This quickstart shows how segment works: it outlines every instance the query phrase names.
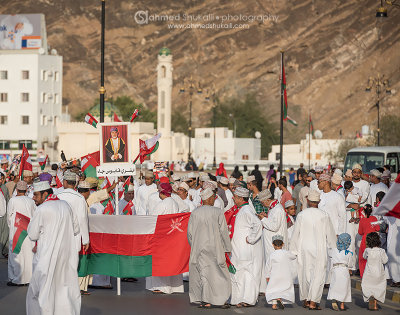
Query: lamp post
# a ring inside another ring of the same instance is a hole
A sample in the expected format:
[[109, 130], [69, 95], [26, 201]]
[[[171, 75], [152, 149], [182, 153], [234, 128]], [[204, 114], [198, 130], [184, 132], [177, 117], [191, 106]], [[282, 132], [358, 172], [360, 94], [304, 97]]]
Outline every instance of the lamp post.
[[380, 93], [381, 95], [383, 89], [385, 89], [386, 93], [387, 94], [391, 94], [391, 91], [389, 87], [389, 81], [383, 77], [385, 76], [383, 75], [381, 76], [378, 74], [377, 78], [370, 77], [368, 80], [367, 86], [365, 90], [367, 92], [371, 92], [371, 91], [375, 86], [376, 98], [376, 104], [372, 106], [372, 108], [371, 109], [375, 107], [377, 108], [377, 144], [379, 147], [380, 143]]
[[[194, 80], [193, 79], [191, 75], [190, 79], [187, 80], [190, 100], [189, 101], [189, 126], [188, 130], [189, 138], [189, 143], [188, 162], [189, 162], [191, 158], [191, 148], [192, 128], [192, 103], [194, 91], [196, 90], [197, 94], [202, 94], [202, 89], [200, 83]], [[181, 93], [185, 93], [186, 92], [185, 83], [185, 79], [181, 88], [179, 92]], [[198, 86], [196, 89], [196, 85]]]
[[214, 88], [210, 91], [207, 91], [207, 93], [206, 98], [205, 96], [206, 101], [210, 101], [210, 99], [212, 99], [213, 105], [213, 168], [216, 168], [216, 103], [215, 105], [216, 94]]
[[398, 0], [389, 1], [391, 0], [380, 0], [380, 6], [377, 10], [376, 15], [376, 17], [388, 17], [387, 10], [386, 6], [385, 8], [384, 6], [384, 2], [388, 5], [398, 7], [400, 7], [400, 5], [397, 3], [395, 2]]
[[104, 82], [104, 60], [105, 40], [105, 0], [102, 0], [101, 5], [102, 3], [101, 18], [101, 82], [99, 90], [100, 96], [100, 123], [104, 122], [104, 103], [105, 99], [104, 98], [106, 90], [105, 91]]

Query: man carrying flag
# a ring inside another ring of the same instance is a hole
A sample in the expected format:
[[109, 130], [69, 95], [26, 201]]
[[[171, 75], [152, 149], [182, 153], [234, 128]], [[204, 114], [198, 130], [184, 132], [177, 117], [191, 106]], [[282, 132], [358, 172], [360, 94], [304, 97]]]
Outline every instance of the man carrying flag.
[[39, 160], [38, 162], [42, 171], [44, 171], [48, 158], [48, 156], [47, 154], [44, 160]]
[[32, 266], [33, 254], [32, 250], [36, 244], [27, 237], [27, 227], [33, 215], [36, 208], [34, 201], [25, 195], [27, 188], [27, 183], [23, 181], [19, 181], [16, 185], [17, 196], [11, 198], [8, 204], [7, 211], [7, 221], [9, 228], [9, 244], [8, 267], [8, 275], [9, 281], [6, 285], [11, 286], [27, 285], [30, 281], [32, 276]]
[[125, 191], [124, 196], [119, 202], [119, 210], [121, 215], [136, 215], [135, 207], [133, 199], [134, 197], [134, 186], [130, 183], [128, 187], [127, 185], [127, 191]]
[[23, 171], [25, 170], [32, 171], [33, 169], [31, 159], [28, 151], [25, 146], [26, 145], [23, 145], [20, 163], [19, 175], [23, 181]]

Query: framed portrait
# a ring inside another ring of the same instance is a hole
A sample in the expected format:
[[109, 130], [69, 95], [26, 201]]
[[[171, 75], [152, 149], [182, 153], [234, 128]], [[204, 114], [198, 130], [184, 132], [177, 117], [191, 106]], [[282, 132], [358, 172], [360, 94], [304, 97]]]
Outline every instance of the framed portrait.
[[130, 150], [129, 146], [130, 144], [130, 138], [129, 123], [125, 122], [113, 122], [111, 123], [104, 123], [98, 124], [100, 131], [100, 164], [106, 164], [110, 165], [117, 164], [131, 163]]

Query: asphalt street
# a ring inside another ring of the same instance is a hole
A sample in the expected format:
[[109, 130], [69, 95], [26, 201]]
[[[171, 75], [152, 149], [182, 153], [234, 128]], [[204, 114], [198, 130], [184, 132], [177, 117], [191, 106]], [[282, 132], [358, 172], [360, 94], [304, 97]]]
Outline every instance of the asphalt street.
[[[145, 290], [145, 279], [140, 279], [135, 283], [122, 283], [122, 296], [116, 296], [116, 290], [90, 290], [91, 295], [82, 297], [82, 302], [81, 315], [103, 315], [136, 314], [140, 315], [199, 314], [248, 314], [287, 313], [299, 315], [316, 313], [303, 308], [301, 303], [298, 299], [298, 290], [296, 289], [296, 303], [287, 307], [282, 311], [275, 311], [271, 310], [270, 305], [266, 305], [265, 300], [262, 296], [255, 307], [238, 309], [234, 307], [226, 310], [218, 309], [203, 310], [189, 303], [189, 298], [187, 292], [189, 284], [185, 283], [185, 293], [181, 294], [163, 295], [157, 295]], [[4, 259], [0, 259], [0, 315], [18, 315], [25, 314], [25, 302], [27, 287], [9, 287], [6, 285], [7, 281], [7, 261]], [[369, 313], [364, 302], [360, 291], [353, 289], [353, 302], [346, 304], [348, 308], [347, 313], [356, 314], [362, 314]], [[400, 303], [385, 302], [378, 313], [383, 314], [400, 314]], [[318, 311], [317, 314], [334, 314], [330, 301], [326, 301], [327, 290], [324, 290], [323, 299], [321, 303], [322, 311]], [[117, 283], [114, 278], [112, 282], [115, 288]]]

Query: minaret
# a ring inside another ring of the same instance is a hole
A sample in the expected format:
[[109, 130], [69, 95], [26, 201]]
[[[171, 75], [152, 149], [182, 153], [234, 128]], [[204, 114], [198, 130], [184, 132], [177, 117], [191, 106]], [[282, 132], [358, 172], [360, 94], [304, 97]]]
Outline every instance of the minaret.
[[155, 154], [156, 161], [172, 161], [171, 134], [171, 109], [172, 77], [172, 73], [173, 69], [172, 64], [172, 56], [170, 50], [164, 47], [160, 49], [158, 56], [157, 75], [158, 102], [157, 111], [157, 132], [162, 134], [160, 141], [160, 149]]

